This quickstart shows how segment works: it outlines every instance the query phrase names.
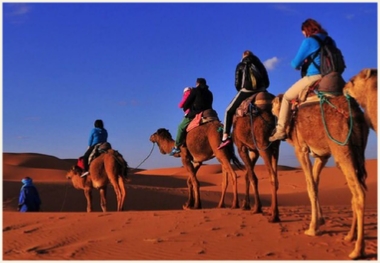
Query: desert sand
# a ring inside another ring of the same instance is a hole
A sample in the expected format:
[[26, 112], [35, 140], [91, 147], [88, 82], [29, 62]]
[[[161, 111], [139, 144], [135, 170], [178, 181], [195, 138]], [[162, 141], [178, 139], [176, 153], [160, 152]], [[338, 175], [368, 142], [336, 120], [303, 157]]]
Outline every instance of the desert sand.
[[[75, 189], [65, 175], [75, 161], [37, 153], [3, 153], [3, 260], [348, 260], [348, 254], [354, 249], [354, 243], [342, 240], [349, 230], [352, 217], [351, 206], [351, 196], [343, 175], [337, 167], [326, 167], [321, 174], [319, 197], [327, 223], [321, 227], [322, 232], [320, 236], [312, 237], [304, 235], [310, 219], [310, 205], [306, 190], [305, 178], [301, 169], [296, 167], [279, 166], [279, 186], [278, 194], [281, 223], [271, 223], [267, 221], [270, 199], [271, 188], [266, 168], [262, 165], [257, 165], [255, 171], [259, 179], [259, 190], [264, 208], [263, 214], [257, 214], [239, 209], [216, 209], [220, 196], [222, 177], [220, 165], [203, 165], [198, 172], [203, 210], [182, 210], [182, 205], [187, 199], [186, 172], [178, 159], [178, 167], [143, 170], [131, 169], [130, 176], [131, 182], [127, 183], [127, 198], [123, 212], [115, 212], [116, 200], [112, 187], [108, 187], [108, 212], [100, 212], [99, 195], [98, 191], [93, 192], [94, 212], [86, 213], [86, 202], [83, 192]], [[366, 160], [366, 167], [368, 172], [365, 217], [366, 260], [377, 260], [377, 206], [377, 160]], [[21, 213], [16, 210], [21, 183], [21, 179], [26, 176], [32, 177], [42, 199], [42, 212], [30, 213]], [[244, 171], [237, 170], [238, 180], [239, 200], [243, 199], [245, 186]], [[226, 203], [227, 207], [232, 200], [232, 191], [230, 183]]]

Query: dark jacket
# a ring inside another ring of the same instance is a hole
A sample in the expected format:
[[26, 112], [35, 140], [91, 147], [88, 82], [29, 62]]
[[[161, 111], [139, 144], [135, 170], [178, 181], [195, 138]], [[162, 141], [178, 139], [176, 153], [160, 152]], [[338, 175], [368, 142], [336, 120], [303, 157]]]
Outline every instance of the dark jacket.
[[212, 109], [213, 98], [213, 94], [212, 93], [207, 85], [199, 84], [198, 87], [192, 89], [190, 93], [190, 94], [186, 100], [183, 105], [183, 109], [185, 110], [190, 109], [190, 110], [187, 116], [189, 118], [194, 118], [196, 114], [208, 109]]
[[246, 83], [244, 88], [243, 86], [242, 88], [243, 78], [243, 72], [245, 68], [246, 64], [248, 64], [253, 63], [262, 75], [262, 78], [257, 80], [257, 87], [260, 88], [268, 88], [270, 83], [267, 71], [265, 67], [257, 56], [253, 55], [254, 56], [248, 56], [246, 57], [237, 65], [235, 73], [235, 86], [238, 92], [239, 90], [243, 88], [250, 90], [252, 89], [252, 86], [251, 81], [247, 73], [245, 76], [247, 80], [243, 83]]

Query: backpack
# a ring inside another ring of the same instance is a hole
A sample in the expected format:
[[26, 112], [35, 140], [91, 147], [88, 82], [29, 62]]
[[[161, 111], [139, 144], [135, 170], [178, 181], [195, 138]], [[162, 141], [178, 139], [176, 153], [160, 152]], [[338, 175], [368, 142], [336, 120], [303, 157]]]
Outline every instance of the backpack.
[[[245, 65], [243, 71], [243, 76], [242, 87], [244, 87], [249, 90], [255, 90], [259, 87], [257, 87], [257, 82], [260, 82], [263, 77], [259, 70], [257, 68], [253, 63], [245, 63]], [[245, 82], [248, 81], [248, 83]]]
[[312, 58], [311, 57], [312, 61], [315, 65], [314, 59], [320, 51], [320, 70], [322, 77], [332, 72], [337, 72], [341, 74], [345, 71], [346, 66], [341, 50], [335, 46], [333, 41], [331, 37], [327, 36], [323, 42], [317, 35], [310, 36], [317, 40], [320, 46], [320, 47]]

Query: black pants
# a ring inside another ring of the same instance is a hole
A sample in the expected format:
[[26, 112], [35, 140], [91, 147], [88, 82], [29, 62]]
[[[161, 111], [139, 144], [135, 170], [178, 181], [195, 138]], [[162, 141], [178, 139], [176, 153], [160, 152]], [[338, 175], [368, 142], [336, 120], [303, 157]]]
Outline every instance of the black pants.
[[242, 89], [237, 94], [230, 103], [225, 112], [224, 125], [224, 130], [223, 132], [229, 135], [230, 135], [230, 131], [232, 126], [233, 117], [236, 111], [236, 110], [244, 100], [251, 96], [256, 92], [254, 91], [253, 91]]

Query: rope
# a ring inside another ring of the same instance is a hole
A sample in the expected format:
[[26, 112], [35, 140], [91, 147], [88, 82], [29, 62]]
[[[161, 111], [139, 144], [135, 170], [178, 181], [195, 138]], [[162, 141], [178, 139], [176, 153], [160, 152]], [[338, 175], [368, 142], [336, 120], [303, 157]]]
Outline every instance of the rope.
[[[329, 138], [331, 140], [339, 145], [343, 146], [347, 144], [350, 137], [352, 133], [353, 125], [353, 121], [351, 109], [350, 104], [350, 96], [347, 94], [344, 95], [346, 98], [348, 102], [349, 113], [348, 117], [347, 115], [344, 111], [340, 110], [328, 100], [326, 96], [322, 93], [324, 92], [315, 91], [316, 94], [320, 100], [320, 106], [323, 124]], [[333, 138], [328, 130], [323, 109], [323, 103], [327, 103], [338, 112], [350, 120], [350, 127], [346, 138], [344, 142], [341, 142]]]
[[150, 152], [146, 158], [136, 167], [135, 168], [131, 168], [131, 170], [136, 170], [137, 169], [149, 158], [153, 151], [155, 143], [153, 143], [152, 148]]
[[[271, 141], [265, 148], [261, 149], [259, 148], [255, 139], [255, 137], [253, 131], [253, 120], [252, 107], [255, 107], [255, 110], [257, 110], [256, 106], [251, 103], [249, 104], [250, 120], [251, 134], [254, 145], [255, 146], [257, 150], [262, 151], [263, 151], [269, 148], [272, 143]], [[260, 115], [262, 114], [258, 115], [266, 122], [266, 120]]]
[[65, 192], [63, 201], [60, 211], [61, 213], [63, 210], [63, 209], [66, 199], [67, 194], [68, 190], [67, 192], [68, 186], [68, 184], [66, 184]]

